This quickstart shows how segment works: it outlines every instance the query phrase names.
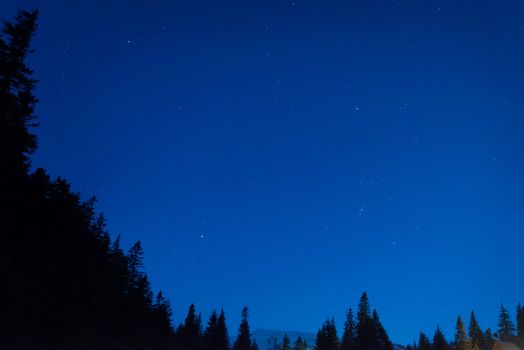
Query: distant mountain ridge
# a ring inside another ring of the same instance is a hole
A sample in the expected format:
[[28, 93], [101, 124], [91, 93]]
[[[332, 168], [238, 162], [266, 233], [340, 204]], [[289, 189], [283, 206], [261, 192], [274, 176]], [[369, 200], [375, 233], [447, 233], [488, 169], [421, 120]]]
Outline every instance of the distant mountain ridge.
[[257, 343], [260, 349], [264, 350], [269, 348], [268, 341], [270, 341], [272, 346], [272, 339], [276, 338], [278, 343], [281, 343], [283, 338], [286, 333], [290, 339], [292, 346], [297, 338], [299, 336], [307, 342], [308, 346], [313, 347], [315, 340], [315, 334], [310, 332], [298, 331], [275, 330], [269, 329], [260, 329], [256, 329], [256, 330], [252, 332], [252, 337]]
[[[276, 337], [277, 343], [281, 344], [283, 338], [286, 333], [290, 339], [292, 346], [296, 340], [300, 336], [304, 340], [305, 340], [310, 348], [314, 348], [315, 340], [316, 335], [312, 332], [279, 330], [267, 329], [259, 328], [252, 332], [252, 340], [256, 341], [257, 345], [259, 346], [260, 350], [272, 349], [273, 341]], [[398, 344], [394, 344], [394, 350], [403, 350], [406, 348], [403, 346]], [[233, 336], [231, 339], [231, 344], [233, 344], [237, 336]]]

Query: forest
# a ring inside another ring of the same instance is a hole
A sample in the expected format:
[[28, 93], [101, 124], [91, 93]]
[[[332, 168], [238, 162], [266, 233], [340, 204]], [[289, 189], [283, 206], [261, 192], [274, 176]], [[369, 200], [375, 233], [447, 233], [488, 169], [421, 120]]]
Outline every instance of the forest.
[[[252, 340], [247, 306], [242, 311], [242, 318], [235, 337], [231, 342], [224, 310], [212, 310], [208, 320], [203, 321], [193, 305], [189, 306], [185, 321], [179, 325], [173, 325], [170, 303], [161, 291], [154, 291], [144, 267], [143, 250], [139, 240], [126, 250], [120, 245], [120, 238], [111, 236], [107, 229], [104, 217], [95, 210], [96, 198], [83, 200], [80, 193], [72, 192], [70, 182], [61, 178], [52, 179], [43, 168], [32, 169], [31, 155], [37, 148], [35, 106], [38, 100], [34, 93], [36, 83], [26, 58], [31, 52], [31, 39], [37, 28], [38, 11], [20, 11], [15, 19], [4, 23], [0, 40], [0, 159], [1, 165], [0, 188], [0, 244], [2, 251], [0, 258], [0, 343], [4, 349], [167, 349], [194, 350], [392, 350], [399, 345], [393, 344], [376, 311], [372, 309], [366, 293], [362, 294], [355, 312], [349, 309], [340, 337], [333, 319], [327, 319], [318, 330], [314, 344], [307, 344], [302, 338], [290, 339], [286, 336], [272, 344], [257, 344]], [[514, 342], [524, 349], [524, 308], [518, 305], [515, 324], [506, 308], [501, 305], [497, 329], [481, 328], [472, 310], [467, 326], [459, 315], [453, 339], [446, 337], [438, 326], [431, 336], [421, 333], [413, 344], [404, 344], [405, 350], [490, 350], [496, 340]], [[178, 288], [185, 288], [181, 282]]]

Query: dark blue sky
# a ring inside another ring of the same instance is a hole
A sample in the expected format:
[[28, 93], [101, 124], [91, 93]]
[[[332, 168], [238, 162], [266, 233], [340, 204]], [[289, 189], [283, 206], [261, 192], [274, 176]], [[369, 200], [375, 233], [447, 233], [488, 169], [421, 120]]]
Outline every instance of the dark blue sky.
[[316, 331], [326, 317], [335, 316], [340, 330], [346, 309], [355, 305], [363, 289], [368, 292], [394, 342], [409, 342], [422, 330], [432, 334], [438, 322], [450, 338], [457, 314], [476, 310], [482, 327], [495, 327], [500, 302], [512, 309], [523, 297], [524, 182], [524, 3], [520, 1], [195, 1], [156, 1], [12, 1], [0, 4], [1, 18], [13, 18], [16, 8], [40, 8], [41, 16], [31, 61], [38, 80], [39, 149], [33, 163], [67, 179], [85, 196], [96, 195], [114, 236], [121, 233], [126, 246], [139, 238], [145, 246], [147, 270], [155, 288], [164, 290], [173, 304], [175, 322], [180, 321], [192, 301], [206, 318], [210, 309], [225, 307], [231, 333], [236, 332], [241, 306], [250, 306], [252, 327]]

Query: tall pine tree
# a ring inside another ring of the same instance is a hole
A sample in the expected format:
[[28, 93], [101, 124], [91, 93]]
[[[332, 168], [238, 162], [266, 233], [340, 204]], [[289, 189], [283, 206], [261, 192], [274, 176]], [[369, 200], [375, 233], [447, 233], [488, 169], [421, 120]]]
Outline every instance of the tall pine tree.
[[373, 320], [370, 311], [370, 306], [367, 294], [368, 293], [364, 292], [361, 297], [358, 307], [357, 316], [356, 334], [355, 341], [355, 350], [381, 350], [381, 346], [379, 342], [377, 331], [377, 326]]
[[217, 334], [217, 338], [215, 350], [228, 350], [230, 346], [229, 345], [229, 335], [226, 323], [225, 314], [223, 309], [222, 309], [218, 318], [217, 326], [218, 328]]
[[154, 328], [164, 336], [171, 336], [173, 331], [171, 324], [171, 320], [172, 312], [170, 303], [168, 299], [164, 297], [161, 291], [157, 293], [153, 307], [152, 315], [154, 326]]
[[237, 337], [235, 342], [233, 346], [233, 350], [251, 350], [252, 345], [251, 338], [250, 328], [248, 320], [248, 308], [244, 307], [242, 310], [242, 315]]
[[508, 310], [501, 304], [500, 309], [498, 326], [499, 328], [497, 333], [500, 340], [503, 341], [511, 341], [514, 336], [515, 328], [509, 314]]
[[389, 337], [379, 318], [377, 310], [373, 310], [372, 317], [372, 321], [373, 327], [375, 331], [376, 337], [377, 349], [382, 350], [393, 350], [393, 345], [389, 338]]
[[218, 316], [216, 310], [212, 310], [206, 327], [204, 331], [203, 338], [203, 350], [211, 350], [215, 349], [218, 330]]
[[516, 330], [517, 334], [516, 335], [516, 342], [518, 346], [522, 349], [524, 346], [524, 309], [521, 305], [520, 302], [517, 306], [516, 313], [516, 319], [517, 323]]
[[203, 335], [203, 350], [229, 350], [229, 342], [227, 329], [225, 319], [224, 310], [221, 311], [220, 315], [217, 314], [216, 310], [212, 310], [211, 314], [208, 321], [206, 328]]
[[431, 350], [432, 348], [432, 347], [431, 343], [427, 335], [422, 332], [420, 332], [419, 337], [418, 345], [416, 348], [419, 350]]
[[35, 11], [19, 11], [14, 22], [5, 22], [0, 41], [0, 166], [2, 170], [1, 182], [3, 196], [10, 193], [8, 185], [16, 185], [26, 174], [30, 165], [29, 155], [34, 152], [37, 147], [37, 141], [35, 135], [30, 132], [30, 128], [37, 125], [33, 122], [35, 118], [34, 109], [37, 100], [33, 93], [36, 82], [32, 77], [32, 71], [26, 63], [26, 58], [30, 52], [30, 45], [32, 37], [37, 27], [36, 21], [39, 13]]
[[353, 315], [352, 309], [350, 308], [347, 313], [346, 318], [344, 325], [344, 329], [341, 342], [341, 350], [353, 350], [355, 344], [356, 330], [356, 326], [355, 321]]
[[466, 350], [467, 348], [467, 337], [466, 333], [465, 326], [460, 315], [459, 315], [456, 322], [456, 327], [455, 325], [456, 332], [454, 338], [454, 346], [459, 350]]
[[438, 325], [437, 328], [434, 334], [433, 339], [432, 350], [449, 350], [449, 346], [441, 329]]
[[189, 308], [188, 312], [183, 324], [178, 327], [176, 336], [178, 343], [182, 346], [184, 350], [202, 350], [202, 329], [201, 320], [199, 316], [197, 316], [194, 304], [191, 304]]
[[314, 350], [338, 350], [339, 345], [335, 323], [333, 318], [324, 322], [321, 328], [317, 333], [315, 341]]
[[482, 350], [486, 350], [484, 349], [483, 349], [485, 341], [484, 338], [483, 332], [480, 327], [475, 314], [474, 311], [471, 311], [470, 316], [470, 318], [468, 330], [468, 334], [471, 344], [472, 349], [478, 348]]

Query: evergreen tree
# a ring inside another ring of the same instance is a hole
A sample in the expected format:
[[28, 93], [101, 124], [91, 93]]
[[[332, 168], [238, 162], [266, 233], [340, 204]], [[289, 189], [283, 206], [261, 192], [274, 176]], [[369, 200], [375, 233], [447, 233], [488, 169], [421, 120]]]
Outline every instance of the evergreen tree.
[[364, 292], [361, 297], [358, 307], [357, 318], [355, 345], [355, 350], [379, 350], [380, 348], [377, 336], [377, 331], [372, 319], [370, 311], [370, 306], [366, 291]]
[[200, 317], [196, 313], [194, 304], [191, 304], [189, 308], [188, 312], [183, 324], [177, 332], [177, 337], [178, 343], [182, 346], [184, 350], [202, 350], [202, 329]]
[[370, 321], [371, 317], [369, 300], [366, 292], [363, 292], [363, 293], [360, 299], [358, 307], [357, 320], [360, 325]]
[[339, 345], [338, 340], [336, 328], [333, 318], [324, 322], [321, 328], [317, 333], [315, 341], [314, 350], [338, 350]]
[[128, 262], [128, 275], [129, 277], [127, 289], [127, 307], [128, 311], [134, 319], [141, 320], [145, 323], [148, 323], [148, 319], [153, 310], [153, 296], [149, 280], [147, 276], [143, 271], [144, 264], [143, 261], [143, 249], [139, 240], [130, 247], [126, 261]]
[[153, 307], [152, 316], [154, 324], [154, 329], [160, 332], [162, 335], [167, 337], [172, 335], [173, 332], [171, 322], [172, 310], [168, 299], [166, 299], [160, 290], [157, 294]]
[[373, 310], [372, 317], [372, 324], [375, 331], [376, 337], [377, 349], [382, 350], [393, 350], [393, 345], [388, 336], [387, 333], [380, 320], [378, 314], [376, 310]]
[[223, 309], [222, 309], [218, 318], [217, 326], [218, 330], [217, 331], [217, 335], [216, 346], [214, 350], [228, 350], [229, 348], [229, 335], [226, 323], [225, 314]]
[[282, 350], [291, 350], [290, 340], [287, 334], [288, 333], [285, 333], [283, 338], [282, 345]]
[[153, 304], [153, 294], [149, 280], [148, 276], [144, 273], [137, 284], [137, 290], [138, 294], [141, 298], [141, 303], [143, 306], [144, 316], [151, 312]]
[[472, 349], [475, 349], [476, 346], [482, 350], [482, 349], [485, 342], [483, 333], [480, 327], [475, 314], [474, 311], [471, 311], [468, 331], [468, 335], [470, 340]]
[[454, 343], [455, 347], [459, 350], [466, 350], [467, 346], [467, 337], [465, 327], [460, 315], [459, 315], [456, 322], [456, 332], [454, 338]]
[[212, 310], [212, 311], [203, 335], [203, 350], [213, 350], [215, 347], [217, 337], [218, 329], [218, 318], [216, 310]]
[[524, 309], [521, 305], [520, 302], [517, 306], [516, 310], [517, 328], [517, 336], [524, 336]]
[[500, 308], [498, 327], [499, 327], [498, 332], [498, 336], [501, 341], [511, 341], [514, 336], [515, 328], [507, 310], [502, 304]]
[[216, 310], [212, 310], [211, 314], [208, 321], [203, 337], [203, 346], [204, 350], [228, 350], [229, 346], [229, 342], [225, 320], [224, 310], [221, 311], [220, 315], [217, 314]]
[[440, 327], [438, 325], [433, 338], [432, 350], [449, 350], [449, 347], [444, 335]]
[[[25, 258], [24, 254], [32, 254], [41, 239], [38, 231], [32, 229], [29, 220], [36, 223], [40, 221], [34, 210], [28, 211], [29, 208], [38, 207], [44, 194], [49, 188], [50, 178], [41, 170], [35, 177], [35, 193], [29, 193], [24, 186], [31, 180], [27, 173], [30, 163], [29, 156], [37, 147], [36, 137], [29, 131], [35, 118], [33, 111], [36, 99], [33, 95], [35, 84], [31, 70], [26, 63], [27, 57], [30, 52], [30, 43], [37, 26], [38, 11], [19, 11], [13, 22], [3, 22], [3, 28], [0, 34], [0, 225], [0, 245], [4, 248], [0, 258], [0, 264], [2, 275], [0, 282], [0, 300], [4, 302], [0, 306], [0, 339], [5, 343], [8, 336], [16, 334], [16, 328], [26, 331], [37, 326], [40, 320], [28, 304], [18, 299], [30, 297], [34, 299], [27, 287], [21, 286], [17, 276], [39, 283], [39, 278], [33, 278], [30, 268], [35, 263]], [[41, 326], [43, 333], [49, 325], [48, 321]], [[46, 246], [40, 245], [40, 249]]]
[[524, 348], [524, 308], [522, 307], [520, 303], [517, 305], [516, 318], [517, 325], [516, 330], [517, 331], [516, 340], [517, 344], [521, 349]]
[[420, 332], [419, 336], [419, 340], [418, 345], [416, 348], [419, 350], [432, 350], [432, 346], [430, 341], [428, 337], [422, 332]]
[[200, 335], [200, 342], [199, 347], [202, 348], [203, 333], [202, 320], [201, 314], [200, 312], [197, 316], [196, 322], [198, 326], [198, 332]]
[[251, 340], [251, 336], [250, 329], [248, 321], [248, 308], [244, 307], [242, 310], [242, 315], [238, 333], [237, 338], [233, 346], [233, 350], [250, 350], [252, 345]]
[[298, 336], [294, 344], [293, 350], [307, 350], [307, 345], [304, 341], [300, 336]]
[[143, 259], [143, 251], [142, 246], [140, 241], [136, 241], [129, 250], [127, 262], [128, 262], [129, 278], [129, 284], [128, 289], [136, 289], [142, 278], [143, 274], [142, 270], [144, 266]]
[[353, 315], [352, 309], [350, 308], [347, 313], [346, 318], [344, 325], [344, 329], [342, 338], [341, 343], [341, 350], [353, 350], [355, 342], [356, 334], [356, 327]]
[[37, 147], [36, 137], [30, 132], [30, 128], [37, 125], [33, 122], [35, 118], [34, 109], [37, 100], [33, 93], [36, 82], [32, 77], [33, 71], [26, 65], [26, 58], [30, 52], [30, 45], [32, 37], [37, 27], [36, 21], [39, 13], [35, 10], [32, 11], [19, 11], [13, 23], [5, 21], [0, 40], [0, 166], [2, 170], [2, 179], [6, 181], [1, 184], [3, 195], [16, 194], [10, 190], [9, 184], [14, 185], [24, 178], [30, 166], [29, 155], [34, 152]]

